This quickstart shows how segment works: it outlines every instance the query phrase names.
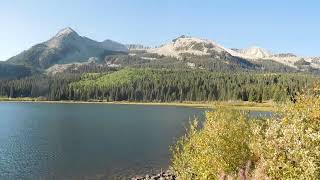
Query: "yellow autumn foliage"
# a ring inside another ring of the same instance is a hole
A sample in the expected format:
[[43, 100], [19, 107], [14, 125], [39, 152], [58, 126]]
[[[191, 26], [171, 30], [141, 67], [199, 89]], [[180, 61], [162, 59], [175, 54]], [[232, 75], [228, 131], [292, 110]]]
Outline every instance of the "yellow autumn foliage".
[[198, 130], [198, 121], [194, 121], [187, 135], [179, 140], [177, 144], [173, 149], [173, 168], [180, 179], [217, 179], [219, 174], [223, 173], [232, 174], [237, 174], [239, 167], [244, 167], [251, 156], [251, 153], [249, 147], [248, 138], [250, 135], [250, 131], [249, 124], [247, 120], [247, 115], [243, 113], [237, 112], [230, 113], [228, 110], [219, 109], [216, 111], [206, 113], [206, 121], [203, 129]]
[[262, 170], [264, 174], [272, 179], [320, 179], [320, 100], [319, 96], [311, 96], [303, 95], [298, 98], [296, 103], [289, 103], [283, 107], [279, 118], [268, 119], [263, 127], [256, 126], [251, 129], [253, 129], [254, 137], [251, 146], [252, 151], [259, 159], [257, 169]]
[[[294, 102], [288, 103], [279, 107], [281, 109], [279, 113], [270, 118], [262, 120], [257, 120], [251, 119], [244, 113], [237, 111], [227, 110], [219, 108], [214, 111], [206, 113], [206, 120], [202, 129], [198, 127], [198, 121], [193, 122], [187, 135], [181, 138], [173, 148], [172, 168], [180, 179], [184, 180], [233, 179], [320, 179], [320, 104], [319, 89], [315, 89], [313, 93], [297, 97]], [[251, 162], [251, 166], [248, 166], [248, 162]]]

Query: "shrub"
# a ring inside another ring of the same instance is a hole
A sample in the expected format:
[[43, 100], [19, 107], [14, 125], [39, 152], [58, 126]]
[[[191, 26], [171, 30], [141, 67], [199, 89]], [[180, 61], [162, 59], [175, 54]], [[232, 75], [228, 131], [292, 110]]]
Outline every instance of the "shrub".
[[262, 172], [267, 176], [273, 179], [320, 179], [320, 102], [320, 98], [317, 96], [309, 96], [303, 95], [298, 98], [296, 103], [288, 103], [282, 110], [281, 118], [275, 118], [267, 120], [265, 126], [256, 126], [253, 129], [254, 136], [251, 146], [254, 153], [259, 159], [257, 167], [260, 173]]
[[217, 179], [219, 175], [224, 173], [227, 174], [234, 175], [238, 172], [239, 168], [245, 167], [247, 162], [251, 155], [249, 145], [250, 130], [247, 115], [243, 113], [227, 110], [219, 109], [216, 111], [206, 113], [206, 121], [203, 129], [198, 130], [198, 121], [194, 121], [191, 125], [191, 127], [187, 135], [181, 138], [173, 149], [173, 162], [172, 166], [180, 179]]
[[[187, 135], [181, 138], [173, 149], [173, 153], [172, 166], [179, 178], [183, 180], [188, 179], [225, 179], [226, 175], [240, 179], [320, 179], [320, 90], [315, 88], [313, 92], [298, 96], [293, 102], [288, 103], [282, 107], [280, 113], [266, 120], [250, 120], [246, 114], [229, 110], [219, 109], [213, 112], [206, 112], [206, 121], [202, 129], [198, 129], [198, 121], [193, 122]], [[248, 162], [252, 162], [253, 166], [251, 172]]]

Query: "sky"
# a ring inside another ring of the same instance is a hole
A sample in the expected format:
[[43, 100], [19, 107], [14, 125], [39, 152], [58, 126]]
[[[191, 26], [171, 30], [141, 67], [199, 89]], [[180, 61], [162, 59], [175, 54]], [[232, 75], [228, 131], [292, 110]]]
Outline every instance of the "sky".
[[206, 0], [79, 0], [0, 0], [0, 60], [5, 60], [36, 44], [47, 40], [65, 27], [71, 27], [81, 35], [99, 41], [110, 39], [123, 43], [137, 43], [151, 46], [163, 44], [181, 35], [186, 35], [213, 40], [228, 48], [244, 48], [252, 46], [262, 47], [275, 53], [284, 52], [289, 52], [304, 56], [320, 56], [320, 1], [314, 0]]

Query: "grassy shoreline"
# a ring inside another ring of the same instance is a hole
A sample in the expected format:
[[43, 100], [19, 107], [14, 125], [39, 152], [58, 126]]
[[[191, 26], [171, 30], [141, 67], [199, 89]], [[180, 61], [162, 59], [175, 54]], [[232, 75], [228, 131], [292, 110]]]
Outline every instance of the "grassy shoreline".
[[106, 101], [97, 101], [93, 100], [87, 101], [71, 101], [67, 100], [59, 101], [52, 101], [44, 100], [33, 98], [0, 98], [0, 102], [17, 102], [40, 103], [46, 103], [59, 104], [57, 103], [66, 104], [116, 104], [133, 105], [137, 105], [160, 106], [169, 106], [184, 107], [207, 108], [211, 108], [220, 107], [233, 109], [237, 110], [260, 111], [276, 111], [277, 107], [276, 103], [270, 102], [271, 101], [260, 103], [251, 102], [233, 101], [224, 101], [202, 102], [191, 101], [181, 102], [142, 102], [120, 101], [114, 101], [110, 102]]

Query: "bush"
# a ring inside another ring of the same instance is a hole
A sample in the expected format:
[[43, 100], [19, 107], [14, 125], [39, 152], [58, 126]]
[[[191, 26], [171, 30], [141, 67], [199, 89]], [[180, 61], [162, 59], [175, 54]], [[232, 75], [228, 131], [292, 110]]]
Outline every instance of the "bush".
[[187, 135], [179, 140], [177, 144], [173, 149], [173, 163], [172, 165], [179, 178], [184, 179], [217, 179], [219, 175], [224, 173], [228, 174], [235, 175], [241, 167], [245, 167], [248, 160], [251, 156], [249, 145], [250, 130], [247, 115], [243, 113], [220, 109], [213, 112], [206, 112], [206, 121], [203, 129], [197, 131], [198, 125], [198, 121], [194, 121], [191, 125], [190, 130]]
[[[206, 121], [203, 128], [199, 130], [197, 121], [193, 122], [187, 135], [181, 138], [173, 148], [173, 152], [172, 167], [180, 179], [225, 179], [225, 174], [241, 179], [320, 179], [320, 102], [319, 89], [315, 89], [312, 94], [299, 96], [294, 102], [288, 103], [282, 107], [280, 113], [271, 118], [264, 120], [250, 120], [246, 114], [229, 110], [219, 109], [213, 112], [206, 112]], [[252, 162], [252, 168], [248, 162]]]
[[267, 120], [265, 126], [256, 126], [253, 130], [254, 136], [251, 148], [254, 153], [259, 159], [257, 169], [260, 171], [253, 174], [263, 173], [267, 176], [273, 179], [320, 179], [320, 97], [310, 96], [301, 96], [297, 99], [297, 103], [288, 103], [282, 110], [282, 114], [281, 118], [275, 118]]

